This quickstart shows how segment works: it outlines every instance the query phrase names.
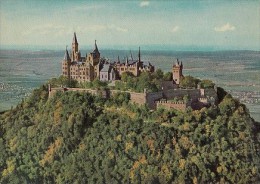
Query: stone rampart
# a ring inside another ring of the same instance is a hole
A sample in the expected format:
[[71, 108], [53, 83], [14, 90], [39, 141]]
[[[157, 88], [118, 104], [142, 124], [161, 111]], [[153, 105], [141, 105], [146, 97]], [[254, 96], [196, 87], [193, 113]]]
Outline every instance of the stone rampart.
[[85, 93], [89, 93], [93, 95], [100, 95], [105, 98], [107, 98], [108, 95], [106, 90], [89, 89], [81, 88], [62, 88], [64, 87], [57, 88], [53, 88], [49, 87], [49, 97], [51, 97], [58, 91], [64, 92], [68, 91], [72, 91]]
[[161, 91], [159, 92], [147, 93], [146, 96], [146, 102], [149, 108], [154, 109], [156, 109], [156, 104], [155, 102], [162, 98], [163, 98], [163, 92]]
[[86, 89], [84, 88], [51, 88], [49, 85], [49, 97], [52, 97], [57, 91], [61, 91], [63, 92], [68, 91], [87, 92], [93, 95], [98, 95], [103, 97], [104, 98], [109, 98], [115, 94], [115, 93], [122, 92], [129, 93], [130, 95], [130, 102], [141, 105], [147, 104], [149, 108], [154, 109], [156, 109], [159, 105], [160, 107], [164, 106], [166, 108], [173, 108], [182, 110], [188, 108], [186, 107], [192, 105], [187, 103], [186, 104], [176, 103], [170, 101], [166, 102], [165, 101], [161, 101], [159, 100], [165, 98], [168, 99], [172, 99], [176, 97], [182, 97], [186, 95], [190, 96], [191, 102], [197, 102], [198, 100], [205, 103], [207, 102], [205, 100], [211, 99], [215, 100], [215, 104], [219, 103], [218, 102], [217, 94], [215, 90], [213, 89], [206, 89], [202, 91], [200, 90], [202, 89], [173, 89], [156, 92], [147, 93], [147, 92], [142, 93], [138, 93], [129, 91], [111, 90]]
[[186, 109], [189, 105], [188, 103], [180, 102], [163, 101], [156, 101], [156, 108], [160, 108], [171, 109], [175, 109], [183, 111], [187, 110]]

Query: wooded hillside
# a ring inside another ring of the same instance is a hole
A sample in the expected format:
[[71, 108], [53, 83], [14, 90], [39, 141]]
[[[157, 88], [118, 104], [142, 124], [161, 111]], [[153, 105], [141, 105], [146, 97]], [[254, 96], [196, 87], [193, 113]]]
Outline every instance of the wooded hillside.
[[151, 111], [145, 106], [138, 107], [128, 103], [130, 96], [126, 93], [119, 93], [113, 98], [106, 100], [96, 96], [74, 92], [57, 93], [53, 98], [48, 99], [48, 88], [44, 86], [39, 89], [35, 90], [31, 96], [15, 108], [0, 115], [0, 183], [195, 183], [256, 183], [260, 181], [259, 170], [259, 163], [260, 137], [259, 124], [252, 120], [246, 107], [227, 94], [224, 98], [220, 95], [221, 102], [217, 107], [204, 108], [199, 111], [193, 111], [189, 109], [185, 112], [160, 110]]

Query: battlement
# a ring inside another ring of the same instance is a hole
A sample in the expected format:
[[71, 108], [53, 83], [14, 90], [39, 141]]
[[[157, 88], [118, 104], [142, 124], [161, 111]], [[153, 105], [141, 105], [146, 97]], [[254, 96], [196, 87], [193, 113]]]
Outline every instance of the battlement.
[[178, 102], [163, 100], [158, 101], [154, 102], [156, 103], [156, 108], [174, 109], [183, 111], [187, 109], [187, 107], [188, 107], [192, 104], [188, 103], [183, 102], [185, 101], [176, 101]]
[[188, 104], [183, 101], [175, 101], [177, 102], [173, 101], [161, 100], [160, 101], [156, 101], [156, 103], [165, 104]]

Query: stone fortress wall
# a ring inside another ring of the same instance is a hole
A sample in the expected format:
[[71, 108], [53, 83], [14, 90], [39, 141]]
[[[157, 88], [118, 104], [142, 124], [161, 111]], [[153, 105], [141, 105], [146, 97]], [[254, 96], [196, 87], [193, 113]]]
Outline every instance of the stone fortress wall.
[[[180, 110], [183, 110], [190, 106], [192, 102], [194, 102], [198, 101], [204, 104], [210, 103], [209, 99], [213, 100], [213, 104], [218, 104], [217, 93], [214, 89], [173, 89], [165, 90], [157, 92], [148, 92], [144, 91], [143, 93], [138, 93], [129, 91], [111, 90], [110, 89], [104, 90], [93, 89], [77, 88], [51, 88], [50, 84], [49, 86], [49, 97], [51, 97], [58, 91], [66, 92], [67, 91], [76, 91], [78, 92], [89, 93], [93, 95], [100, 95], [104, 98], [109, 98], [112, 96], [116, 93], [121, 92], [125, 92], [130, 94], [130, 102], [135, 104], [142, 105], [147, 104], [148, 108], [155, 109], [159, 107], [164, 107], [168, 109], [172, 108]], [[160, 99], [172, 99], [176, 97], [182, 97], [186, 95], [190, 95], [189, 96], [191, 100], [190, 101], [186, 103], [182, 102], [174, 102]]]
[[183, 111], [189, 106], [189, 104], [184, 102], [177, 102], [161, 101], [157, 101], [156, 103], [156, 107], [159, 108], [173, 109], [177, 109]]

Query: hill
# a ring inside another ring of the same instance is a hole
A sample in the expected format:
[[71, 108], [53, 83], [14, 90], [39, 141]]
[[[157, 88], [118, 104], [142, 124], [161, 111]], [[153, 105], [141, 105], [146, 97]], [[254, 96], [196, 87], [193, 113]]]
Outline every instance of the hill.
[[163, 109], [152, 111], [145, 106], [136, 106], [129, 103], [129, 94], [120, 92], [110, 99], [103, 99], [98, 96], [93, 96], [87, 93], [69, 92], [57, 92], [52, 98], [48, 98], [48, 90], [46, 86], [42, 87], [34, 91], [32, 95], [13, 109], [0, 114], [0, 176], [0, 183], [226, 183], [256, 183], [260, 181], [259, 170], [259, 158], [260, 138], [259, 123], [254, 122], [251, 118], [245, 105], [241, 104], [223, 91], [219, 95], [220, 102], [218, 106], [193, 111], [189, 109], [184, 112], [174, 110], [170, 111]]

